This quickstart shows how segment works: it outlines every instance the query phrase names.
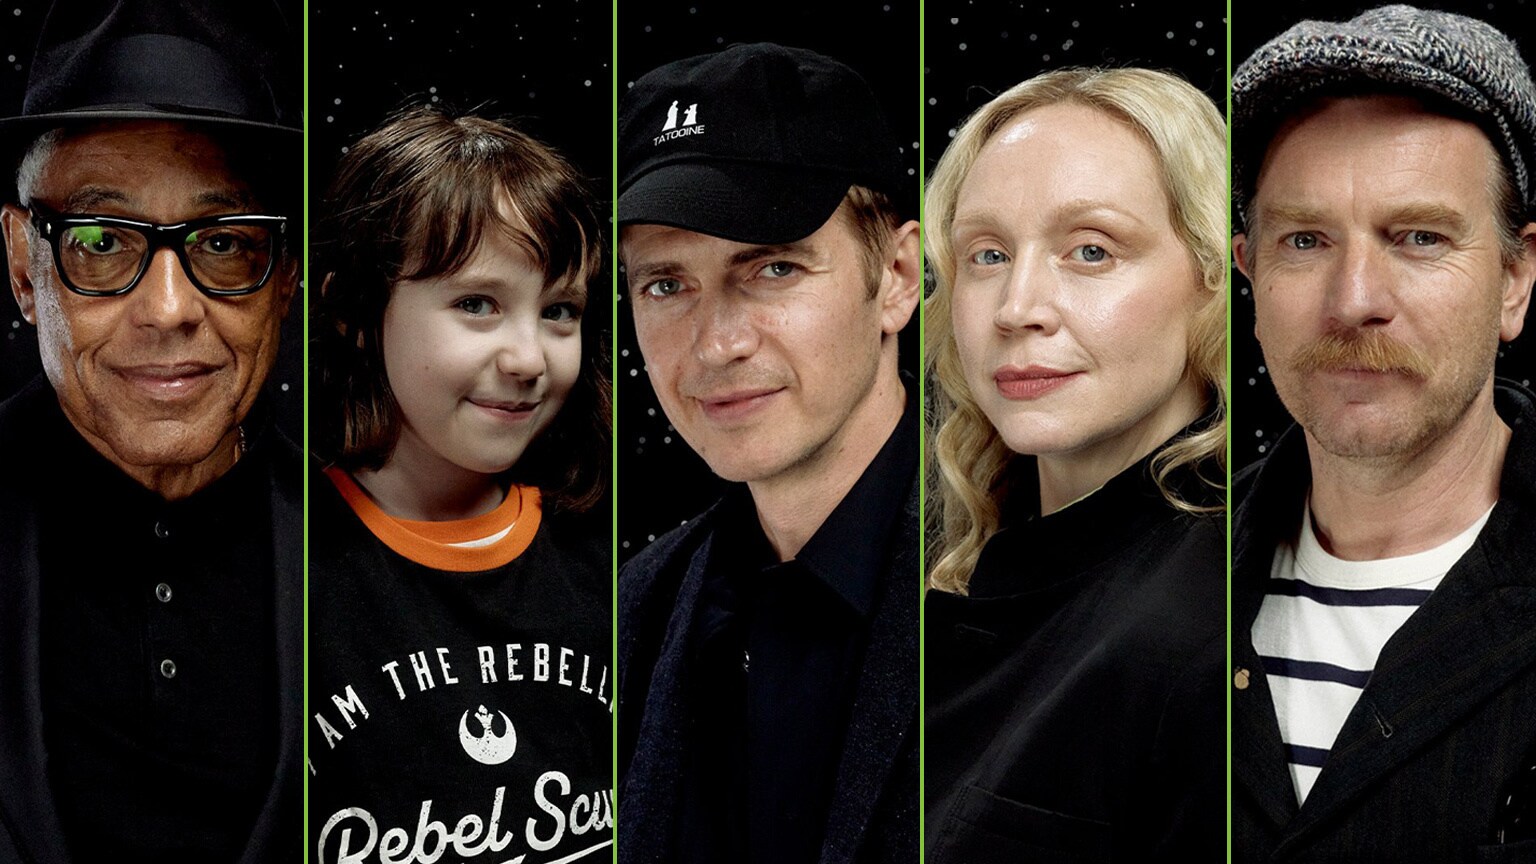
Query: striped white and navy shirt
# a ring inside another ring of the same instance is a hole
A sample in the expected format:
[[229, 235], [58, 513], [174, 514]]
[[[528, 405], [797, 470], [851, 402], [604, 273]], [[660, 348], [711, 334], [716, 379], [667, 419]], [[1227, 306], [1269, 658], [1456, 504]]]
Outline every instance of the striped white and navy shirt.
[[1407, 556], [1365, 561], [1337, 559], [1322, 548], [1313, 531], [1308, 501], [1297, 548], [1284, 543], [1277, 549], [1264, 599], [1251, 633], [1269, 683], [1298, 801], [1304, 802], [1337, 736], [1367, 682], [1384, 645], [1435, 588], [1454, 563], [1472, 546], [1492, 508], [1456, 537], [1435, 548]]

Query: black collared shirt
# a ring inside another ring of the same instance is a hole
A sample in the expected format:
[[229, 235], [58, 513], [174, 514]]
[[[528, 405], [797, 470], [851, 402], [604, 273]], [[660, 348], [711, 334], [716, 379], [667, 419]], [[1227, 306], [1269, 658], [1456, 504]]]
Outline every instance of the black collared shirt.
[[[1117, 475], [1092, 494], [1056, 512], [1039, 517], [1032, 469], [977, 561], [965, 596], [930, 589], [925, 596], [925, 860], [938, 864], [1016, 861], [1220, 861], [1223, 846], [1225, 535], [1222, 513], [1194, 515], [1171, 507], [1152, 477], [1150, 456]], [[1172, 479], [1187, 499], [1219, 507], [1221, 494], [1182, 469]], [[1205, 476], [1222, 477], [1219, 465], [1207, 465]]]
[[41, 678], [48, 779], [73, 861], [233, 862], [244, 848], [276, 772], [278, 733], [271, 508], [266, 449], [257, 434], [248, 453], [226, 474], [185, 500], [169, 502], [138, 484], [87, 445], [50, 399], [41, 457], [57, 467], [52, 485], [40, 494]]
[[893, 528], [910, 492], [917, 465], [917, 399], [909, 393], [906, 408], [894, 431], [869, 466], [793, 560], [779, 563], [764, 535], [747, 488], [734, 488], [722, 508], [710, 550], [694, 632], [694, 664], [704, 684], [694, 720], [698, 745], [689, 756], [681, 840], [684, 861], [812, 862], [819, 855], [856, 681], [882, 576], [897, 540]]

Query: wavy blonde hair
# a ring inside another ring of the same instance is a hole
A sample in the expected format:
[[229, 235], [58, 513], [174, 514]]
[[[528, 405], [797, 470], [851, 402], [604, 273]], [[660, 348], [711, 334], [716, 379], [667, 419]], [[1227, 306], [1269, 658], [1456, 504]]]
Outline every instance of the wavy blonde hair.
[[1192, 320], [1186, 372], [1206, 385], [1209, 421], [1200, 429], [1163, 447], [1153, 459], [1155, 480], [1172, 506], [1195, 513], [1211, 509], [1179, 495], [1168, 478], [1179, 467], [1213, 463], [1222, 470], [1222, 478], [1201, 478], [1212, 487], [1225, 487], [1227, 388], [1225, 350], [1227, 248], [1229, 237], [1225, 124], [1212, 100], [1184, 80], [1168, 73], [1142, 69], [1062, 69], [1031, 78], [1000, 94], [966, 120], [941, 158], [930, 181], [925, 200], [925, 247], [935, 283], [924, 308], [928, 372], [935, 382], [932, 450], [939, 470], [930, 479], [941, 506], [929, 512], [930, 586], [963, 594], [982, 548], [997, 530], [1014, 456], [967, 389], [952, 329], [951, 293], [957, 266], [951, 238], [959, 189], [984, 146], [1003, 126], [1028, 111], [1053, 104], [1072, 103], [1095, 108], [1120, 121], [1140, 135], [1155, 152], [1170, 202], [1170, 220], [1210, 295]]

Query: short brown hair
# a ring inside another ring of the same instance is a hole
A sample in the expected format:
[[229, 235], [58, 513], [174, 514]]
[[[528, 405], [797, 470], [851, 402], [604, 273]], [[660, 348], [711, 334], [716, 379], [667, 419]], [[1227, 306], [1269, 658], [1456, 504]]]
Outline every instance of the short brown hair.
[[903, 222], [893, 202], [884, 194], [856, 184], [850, 188], [839, 208], [840, 212], [845, 212], [855, 236], [860, 245], [868, 298], [872, 299], [879, 293], [882, 266], [891, 252], [895, 233]]
[[[397, 282], [454, 274], [471, 259], [485, 230], [503, 230], [541, 267], [547, 280], [585, 285], [592, 301], [608, 296], [596, 288], [603, 261], [601, 232], [591, 196], [578, 172], [554, 150], [503, 122], [472, 116], [454, 116], [432, 107], [411, 107], [400, 112], [347, 150], [325, 200], [313, 253], [323, 281], [312, 311], [316, 417], [311, 438], [315, 453], [348, 471], [378, 468], [391, 456], [399, 434], [400, 410], [386, 376], [381, 337], [384, 312]], [[583, 358], [580, 376], [559, 416], [509, 471], [509, 480], [539, 486], [546, 501], [578, 512], [595, 506], [606, 494], [610, 445], [611, 400], [606, 357], [607, 317], [593, 314], [582, 318]], [[496, 206], [503, 193], [520, 219], [509, 223]]]

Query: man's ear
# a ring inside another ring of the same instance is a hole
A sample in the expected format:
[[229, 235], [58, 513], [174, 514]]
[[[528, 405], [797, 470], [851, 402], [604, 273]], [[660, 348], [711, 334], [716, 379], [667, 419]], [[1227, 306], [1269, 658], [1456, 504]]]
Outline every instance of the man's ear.
[[0, 210], [0, 227], [3, 231], [10, 287], [23, 318], [31, 324], [36, 325], [35, 289], [30, 275], [31, 247], [26, 211], [11, 204], [6, 204]]
[[881, 277], [882, 281], [880, 291], [882, 333], [889, 335], [896, 334], [905, 327], [912, 315], [920, 298], [923, 278], [920, 263], [920, 230], [918, 221], [910, 220], [895, 230], [892, 240], [892, 251]]
[[291, 308], [293, 299], [297, 294], [302, 269], [300, 260], [296, 257], [290, 256], [285, 256], [285, 260], [281, 262], [279, 271], [276, 275], [276, 284], [271, 286], [279, 291], [277, 301], [280, 308], [281, 317], [286, 318]]
[[1246, 257], [1248, 241], [1246, 234], [1240, 232], [1233, 236], [1232, 243], [1232, 250], [1236, 269], [1252, 283], [1252, 278]]
[[1528, 223], [1520, 231], [1521, 254], [1506, 267], [1506, 283], [1501, 302], [1501, 317], [1500, 340], [1507, 342], [1513, 340], [1522, 330], [1536, 275], [1536, 223]]

